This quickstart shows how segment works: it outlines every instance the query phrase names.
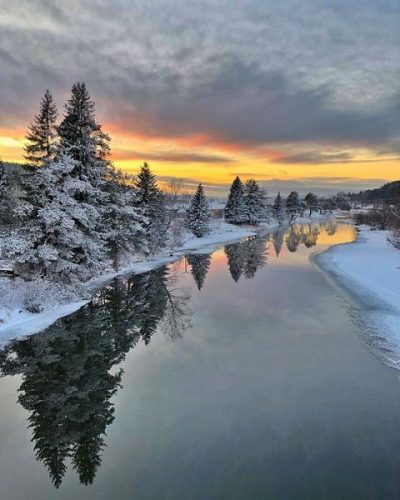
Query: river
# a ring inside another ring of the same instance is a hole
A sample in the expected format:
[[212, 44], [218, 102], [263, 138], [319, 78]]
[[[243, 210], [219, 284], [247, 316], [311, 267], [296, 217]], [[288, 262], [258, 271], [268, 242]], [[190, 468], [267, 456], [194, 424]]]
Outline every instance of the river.
[[0, 353], [1, 378], [0, 383], [0, 499], [5, 500], [45, 500], [50, 499], [111, 500], [333, 499], [397, 499], [400, 491], [400, 384], [398, 372], [382, 364], [365, 346], [358, 317], [362, 312], [309, 257], [333, 244], [351, 242], [355, 236], [353, 226], [332, 222], [299, 226], [229, 245], [212, 253], [191, 254], [170, 265], [139, 275], [116, 279], [83, 308], [30, 338], [12, 343]]

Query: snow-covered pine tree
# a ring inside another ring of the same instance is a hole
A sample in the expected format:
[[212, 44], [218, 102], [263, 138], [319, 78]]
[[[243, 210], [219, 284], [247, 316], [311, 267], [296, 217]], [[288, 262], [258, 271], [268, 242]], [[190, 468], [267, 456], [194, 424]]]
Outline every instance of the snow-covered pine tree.
[[137, 194], [136, 202], [136, 206], [142, 209], [145, 222], [146, 237], [148, 246], [149, 253], [153, 253], [165, 246], [166, 242], [166, 234], [168, 227], [168, 222], [165, 208], [164, 197], [158, 187], [156, 177], [151, 171], [149, 165], [145, 162], [142, 166], [135, 182], [135, 186]]
[[275, 199], [272, 209], [273, 217], [277, 220], [279, 224], [283, 224], [285, 217], [285, 210], [283, 201], [280, 192], [278, 192], [278, 194]]
[[96, 122], [95, 115], [95, 105], [90, 96], [85, 83], [77, 82], [72, 86], [71, 97], [65, 105], [65, 116], [58, 129], [60, 140], [60, 151], [68, 155], [76, 161], [76, 171], [71, 173], [81, 178], [88, 178], [97, 181], [108, 174], [109, 166], [107, 159], [110, 151], [109, 145], [110, 137], [102, 131], [101, 125]]
[[0, 158], [0, 227], [9, 229], [18, 225], [21, 221], [20, 217], [23, 213], [25, 208], [23, 184], [22, 183], [22, 167], [11, 165], [6, 166]]
[[110, 255], [113, 261], [114, 268], [118, 269], [124, 255], [129, 256], [139, 253], [146, 254], [148, 250], [145, 229], [146, 223], [142, 208], [137, 205], [137, 193], [132, 184], [130, 177], [117, 170], [113, 170], [112, 178], [107, 182], [105, 188], [108, 194], [108, 198], [107, 203], [102, 211], [106, 224], [106, 231], [105, 236]]
[[65, 155], [60, 155], [57, 160], [50, 162], [33, 174], [30, 178], [34, 195], [32, 199], [31, 212], [24, 227], [12, 234], [6, 241], [5, 248], [7, 255], [15, 260], [15, 268], [20, 275], [29, 279], [34, 275], [69, 283], [84, 281], [94, 276], [106, 259], [105, 241], [100, 230], [103, 224], [102, 202], [107, 195], [88, 180], [77, 179], [70, 174], [76, 171], [78, 162]]
[[295, 190], [289, 194], [289, 195], [286, 201], [286, 209], [288, 213], [290, 218], [290, 222], [294, 221], [299, 214], [301, 210], [301, 205], [298, 194]]
[[29, 130], [26, 137], [27, 143], [25, 146], [25, 158], [31, 166], [40, 167], [47, 162], [53, 159], [56, 151], [57, 131], [56, 123], [57, 115], [57, 107], [50, 92], [47, 88], [41, 101], [39, 114], [35, 115], [33, 123], [29, 126]]
[[256, 225], [260, 220], [265, 219], [267, 215], [266, 198], [266, 194], [264, 189], [262, 189], [254, 179], [249, 179], [246, 183], [244, 187], [245, 195], [244, 201], [245, 205], [245, 210], [247, 222], [252, 225]]
[[305, 196], [304, 201], [306, 205], [306, 207], [309, 211], [309, 216], [311, 217], [313, 211], [316, 211], [318, 208], [318, 199], [316, 195], [314, 193], [310, 192]]
[[102, 239], [116, 266], [122, 252], [136, 253], [143, 251], [146, 247], [146, 241], [143, 228], [145, 217], [141, 208], [137, 206], [137, 199], [139, 195], [135, 195], [132, 189], [122, 180], [122, 176], [118, 175], [107, 158], [110, 152], [109, 144], [110, 138], [103, 131], [95, 116], [95, 105], [90, 96], [85, 84], [78, 82], [72, 86], [71, 96], [65, 106], [65, 116], [59, 127], [60, 143], [60, 155], [69, 155], [75, 162], [75, 168], [69, 172], [71, 176], [90, 183], [94, 191], [98, 193], [98, 197], [90, 197], [90, 190], [77, 192], [77, 200], [92, 205], [102, 215], [98, 225], [96, 237]]
[[240, 224], [245, 223], [247, 219], [246, 214], [244, 186], [238, 175], [234, 180], [231, 186], [230, 191], [228, 198], [227, 203], [224, 210], [225, 214], [225, 220], [230, 223], [236, 224]]
[[196, 237], [200, 237], [204, 236], [209, 233], [209, 224], [210, 214], [207, 200], [201, 183], [200, 183], [194, 195], [190, 206], [186, 214], [186, 224], [188, 228]]
[[144, 206], [153, 204], [156, 200], [160, 192], [157, 183], [156, 176], [152, 173], [148, 163], [145, 162], [141, 168], [139, 174], [137, 175], [136, 186], [138, 201], [139, 204], [146, 205]]

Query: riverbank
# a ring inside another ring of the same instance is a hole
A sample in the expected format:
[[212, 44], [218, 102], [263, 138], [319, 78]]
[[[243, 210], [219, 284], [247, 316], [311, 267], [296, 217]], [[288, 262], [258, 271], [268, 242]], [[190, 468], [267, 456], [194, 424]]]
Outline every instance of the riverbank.
[[182, 246], [174, 249], [166, 249], [161, 253], [146, 260], [135, 261], [117, 271], [106, 273], [87, 282], [83, 287], [89, 296], [83, 300], [79, 297], [72, 297], [65, 303], [53, 299], [56, 294], [48, 290], [48, 299], [42, 311], [37, 313], [29, 312], [24, 305], [24, 295], [26, 291], [26, 283], [21, 280], [11, 280], [7, 278], [0, 278], [4, 300], [0, 304], [0, 346], [15, 338], [24, 337], [38, 332], [46, 328], [59, 319], [74, 312], [90, 301], [92, 296], [99, 290], [117, 276], [145, 273], [153, 269], [170, 263], [178, 259], [186, 253], [197, 251], [211, 253], [220, 246], [228, 243], [235, 242], [256, 234], [261, 230], [272, 229], [277, 225], [257, 227], [244, 226], [240, 227], [222, 222], [213, 227], [210, 234], [201, 238], [187, 236]]
[[[0, 298], [0, 346], [16, 338], [23, 337], [36, 333], [48, 327], [57, 320], [74, 312], [90, 301], [95, 293], [118, 276], [144, 273], [177, 260], [187, 253], [212, 253], [221, 246], [230, 243], [236, 242], [257, 234], [270, 232], [287, 225], [280, 226], [275, 222], [253, 226], [237, 226], [220, 221], [215, 221], [210, 234], [201, 238], [192, 237], [189, 233], [185, 237], [182, 245], [173, 249], [166, 249], [162, 252], [146, 260], [137, 260], [115, 271], [106, 272], [84, 284], [83, 289], [86, 294], [84, 300], [79, 296], [71, 296], [65, 301], [57, 300], [57, 292], [48, 289], [43, 311], [36, 313], [29, 312], [24, 305], [24, 295], [26, 291], [26, 283], [21, 280], [10, 281], [6, 278], [0, 278], [0, 292], [2, 283], [6, 288], [2, 290], [3, 299]], [[332, 219], [339, 214], [330, 215], [314, 213], [311, 218], [306, 216], [296, 219], [295, 224], [302, 224]], [[33, 283], [33, 293], [36, 295]]]
[[390, 366], [400, 369], [400, 251], [396, 249], [387, 242], [388, 231], [372, 231], [366, 226], [361, 226], [358, 230], [358, 236], [354, 242], [332, 247], [315, 258], [316, 262], [356, 298], [361, 305], [361, 314], [362, 330], [365, 334], [365, 340], [377, 356]]

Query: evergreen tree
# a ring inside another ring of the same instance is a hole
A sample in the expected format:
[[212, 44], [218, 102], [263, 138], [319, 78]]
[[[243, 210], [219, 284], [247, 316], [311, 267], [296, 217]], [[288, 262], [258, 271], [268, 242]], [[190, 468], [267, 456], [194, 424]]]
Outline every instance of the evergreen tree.
[[102, 236], [103, 222], [102, 202], [107, 195], [87, 180], [78, 180], [71, 176], [71, 172], [75, 171], [77, 162], [66, 156], [60, 156], [56, 161], [50, 162], [32, 175], [30, 179], [35, 194], [30, 205], [30, 215], [24, 227], [7, 239], [5, 245], [6, 254], [15, 260], [15, 267], [21, 275], [29, 279], [35, 273], [47, 278], [61, 280], [65, 282], [83, 281], [91, 278], [104, 262], [106, 257], [105, 241]]
[[225, 220], [230, 223], [239, 224], [245, 223], [247, 219], [246, 214], [245, 198], [244, 187], [242, 182], [238, 176], [234, 180], [231, 186], [230, 191], [228, 198], [227, 203], [224, 210], [225, 214]]
[[313, 211], [316, 211], [318, 208], [318, 199], [316, 195], [310, 192], [310, 193], [307, 194], [304, 199], [306, 206], [306, 207], [309, 211], [309, 216], [311, 217]]
[[333, 197], [324, 201], [323, 205], [323, 209], [326, 211], [328, 211], [332, 214], [335, 209], [337, 208], [337, 204], [334, 198]]
[[137, 192], [138, 198], [138, 203], [142, 205], [149, 206], [153, 204], [157, 201], [158, 196], [160, 192], [157, 184], [156, 177], [151, 171], [149, 165], [145, 162], [141, 168], [139, 173], [135, 184]]
[[153, 253], [165, 245], [166, 233], [168, 228], [168, 224], [165, 207], [164, 198], [157, 185], [156, 176], [152, 173], [148, 164], [144, 163], [140, 170], [136, 180], [135, 185], [137, 196], [136, 206], [141, 207], [144, 218], [145, 230], [149, 253]]
[[187, 257], [187, 261], [191, 268], [191, 273], [196, 284], [199, 290], [203, 289], [202, 288], [211, 263], [211, 254], [189, 254]]
[[108, 195], [108, 199], [103, 211], [107, 229], [105, 233], [105, 241], [114, 264], [114, 268], [118, 269], [123, 260], [124, 254], [129, 258], [132, 254], [137, 253], [146, 254], [148, 250], [146, 235], [144, 209], [137, 205], [138, 196], [136, 191], [130, 183], [130, 178], [119, 171], [113, 171], [113, 177], [104, 185]]
[[280, 194], [280, 192], [278, 192], [278, 194], [275, 199], [272, 209], [273, 217], [277, 220], [279, 224], [282, 224], [284, 220], [285, 216], [285, 210], [282, 198]]
[[88, 178], [97, 180], [108, 175], [108, 163], [106, 160], [109, 153], [109, 136], [102, 131], [101, 125], [96, 122], [95, 115], [95, 105], [90, 96], [85, 83], [77, 82], [72, 86], [71, 97], [65, 105], [65, 114], [63, 120], [58, 128], [60, 139], [60, 148], [61, 152], [70, 156], [77, 162], [75, 174], [81, 178]]
[[250, 225], [255, 225], [262, 219], [266, 217], [267, 210], [266, 207], [266, 195], [265, 190], [261, 189], [258, 184], [254, 179], [249, 179], [246, 183], [244, 187], [245, 195], [245, 210], [247, 221]]
[[50, 92], [47, 88], [41, 102], [39, 114], [35, 115], [33, 123], [29, 127], [29, 131], [26, 137], [27, 143], [25, 146], [25, 158], [31, 166], [41, 167], [54, 158], [56, 146], [57, 132], [56, 124], [57, 114], [57, 109]]
[[201, 183], [200, 183], [194, 195], [190, 206], [186, 214], [186, 224], [189, 230], [193, 232], [196, 237], [202, 237], [209, 233], [209, 224], [210, 214], [207, 200]]
[[24, 191], [21, 172], [23, 168], [15, 168], [11, 165], [6, 166], [0, 158], [0, 226], [6, 227], [9, 229], [16, 227], [23, 220], [26, 204], [24, 201], [25, 192]]
[[286, 201], [286, 209], [288, 213], [290, 218], [290, 222], [292, 222], [299, 214], [301, 210], [301, 205], [298, 194], [295, 190], [289, 194], [289, 195]]

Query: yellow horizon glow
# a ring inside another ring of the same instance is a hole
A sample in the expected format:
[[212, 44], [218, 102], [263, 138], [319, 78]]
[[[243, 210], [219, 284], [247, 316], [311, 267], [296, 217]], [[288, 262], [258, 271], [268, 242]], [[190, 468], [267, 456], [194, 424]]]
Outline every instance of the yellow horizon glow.
[[[266, 181], [276, 179], [288, 181], [312, 178], [331, 178], [338, 177], [365, 180], [378, 178], [389, 182], [399, 179], [399, 161], [387, 155], [381, 155], [378, 161], [371, 151], [365, 148], [345, 149], [355, 155], [351, 162], [320, 163], [316, 164], [292, 163], [278, 163], [274, 160], [281, 154], [276, 150], [248, 149], [244, 146], [221, 142], [205, 136], [176, 138], [162, 137], [149, 137], [134, 133], [126, 133], [114, 128], [112, 135], [111, 148], [112, 152], [111, 159], [116, 167], [135, 175], [144, 161], [148, 162], [157, 176], [195, 179], [197, 181], [225, 185], [230, 183], [237, 174], [244, 180], [251, 178]], [[24, 148], [26, 130], [16, 129], [0, 129], [0, 158], [7, 162], [24, 162]], [[222, 158], [221, 162], [177, 161], [162, 158], [171, 154], [191, 154], [213, 156]], [[151, 159], [156, 154], [158, 159]], [[332, 146], [328, 150], [332, 152]]]

